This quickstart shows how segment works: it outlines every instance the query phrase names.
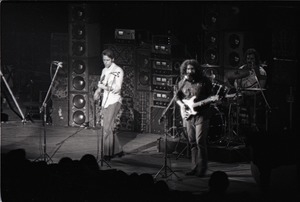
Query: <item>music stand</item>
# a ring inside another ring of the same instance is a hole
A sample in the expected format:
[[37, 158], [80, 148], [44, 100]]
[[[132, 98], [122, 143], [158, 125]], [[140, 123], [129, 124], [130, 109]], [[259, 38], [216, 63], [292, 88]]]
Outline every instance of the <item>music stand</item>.
[[[174, 94], [174, 95], [172, 99], [162, 113], [162, 114], [159, 120], [159, 124], [161, 124], [162, 121], [166, 122], [164, 123], [165, 135], [165, 142], [164, 159], [164, 164], [161, 168], [156, 174], [154, 177], [154, 179], [159, 175], [161, 171], [165, 171], [164, 172], [162, 175], [163, 178], [166, 178], [172, 175], [173, 173], [180, 181], [181, 179], [176, 174], [167, 164], [167, 138], [168, 134], [167, 125], [166, 113], [174, 101], [178, 91]], [[169, 176], [168, 173], [168, 169], [171, 173]]]
[[53, 84], [58, 72], [59, 68], [63, 67], [62, 66], [62, 62], [52, 62], [51, 65], [54, 64], [58, 65], [57, 66], [57, 68], [51, 82], [46, 95], [43, 102], [41, 107], [40, 108], [40, 114], [44, 113], [43, 114], [43, 130], [44, 128], [43, 135], [43, 153], [34, 161], [38, 161], [40, 159], [44, 160], [46, 162], [50, 161], [53, 162], [51, 158], [47, 153], [46, 144], [46, 126], [47, 112], [46, 114], [47, 103], [48, 97], [52, 88]]

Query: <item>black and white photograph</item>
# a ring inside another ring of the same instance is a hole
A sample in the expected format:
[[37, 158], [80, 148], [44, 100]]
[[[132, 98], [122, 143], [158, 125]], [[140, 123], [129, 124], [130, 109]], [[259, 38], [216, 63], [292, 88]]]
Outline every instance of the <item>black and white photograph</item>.
[[300, 201], [298, 119], [300, 35], [300, 1], [135, 1], [91, 1], [69, 0], [63, 1], [1, 0], [0, 5], [0, 40], [1, 81], [0, 158], [0, 201], [7, 202], [86, 202], [107, 201], [111, 202], [136, 201], [142, 202], [167, 201], [231, 201]]

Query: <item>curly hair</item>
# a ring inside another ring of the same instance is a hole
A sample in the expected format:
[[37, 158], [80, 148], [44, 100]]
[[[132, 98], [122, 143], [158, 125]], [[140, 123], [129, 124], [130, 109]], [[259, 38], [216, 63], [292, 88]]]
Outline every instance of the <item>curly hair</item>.
[[195, 68], [196, 74], [201, 76], [202, 74], [201, 67], [197, 60], [193, 59], [188, 59], [184, 61], [180, 66], [180, 75], [182, 79], [186, 73], [187, 67], [188, 65], [192, 65]]
[[247, 63], [247, 55], [252, 55], [252, 53], [255, 57], [255, 64], [258, 65], [259, 65], [260, 61], [260, 57], [258, 52], [253, 48], [250, 48], [246, 50], [243, 57], [244, 63]]

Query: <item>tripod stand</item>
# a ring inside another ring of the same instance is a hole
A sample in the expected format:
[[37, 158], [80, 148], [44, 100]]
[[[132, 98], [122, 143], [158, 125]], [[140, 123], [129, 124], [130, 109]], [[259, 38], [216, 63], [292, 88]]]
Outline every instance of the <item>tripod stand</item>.
[[[182, 138], [182, 137], [187, 140], [187, 136], [186, 129], [185, 127], [177, 127], [176, 124], [176, 104], [177, 103], [173, 102], [173, 108], [172, 115], [173, 113], [172, 120], [172, 126], [173, 127], [169, 128], [169, 129], [168, 133], [170, 130], [173, 138], [177, 138], [178, 136], [178, 141], [175, 147], [173, 154], [175, 154], [177, 155], [176, 160], [182, 155], [184, 151], [186, 151], [186, 155], [188, 159], [189, 157], [189, 145], [188, 140], [185, 147], [178, 153], [177, 150], [179, 144]], [[173, 93], [175, 96], [176, 92], [176, 85], [173, 85]]]
[[[167, 165], [167, 157], [168, 159], [167, 154], [167, 130], [165, 133], [165, 143], [164, 147], [165, 145], [164, 156], [164, 164], [161, 168], [156, 174], [154, 177], [155, 180], [159, 174], [163, 171], [165, 172], [162, 175], [163, 178], [166, 178], [172, 175], [173, 174], [180, 180], [179, 176], [177, 176], [175, 172]], [[159, 121], [161, 123], [162, 120], [165, 119], [165, 115], [161, 117]], [[168, 169], [171, 173], [172, 174], [168, 174]], [[165, 127], [166, 129], [167, 125], [165, 122]]]
[[186, 151], [186, 157], [189, 158], [190, 158], [190, 146], [188, 140], [186, 129], [186, 127], [181, 127], [181, 130], [179, 130], [179, 139], [177, 145], [176, 143], [175, 151], [176, 151], [182, 137], [184, 137], [184, 138], [186, 141], [186, 145], [177, 155], [176, 160], [180, 158], [180, 156], [184, 153], [182, 152]]
[[[163, 120], [165, 123], [164, 127], [165, 129], [165, 142], [164, 159], [164, 164], [161, 168], [156, 174], [154, 177], [154, 179], [159, 175], [161, 171], [165, 171], [164, 172], [162, 175], [163, 178], [166, 178], [172, 175], [173, 173], [180, 181], [181, 179], [175, 173], [167, 164], [167, 138], [168, 134], [167, 125], [166, 113], [172, 104], [174, 101], [175, 103], [175, 98], [177, 94], [177, 93], [178, 92], [174, 93], [174, 94], [172, 99], [168, 105], [164, 110], [159, 120], [159, 125]], [[168, 175], [168, 169], [171, 173], [171, 174]]]
[[46, 95], [43, 102], [41, 108], [40, 106], [40, 111], [41, 115], [43, 112], [43, 152], [40, 157], [39, 157], [34, 161], [38, 161], [40, 159], [44, 160], [46, 162], [50, 161], [53, 162], [51, 158], [47, 153], [46, 145], [47, 147], [46, 140], [46, 128], [47, 110], [46, 112], [47, 106], [47, 101], [52, 87], [55, 79], [57, 75], [59, 68], [63, 67], [62, 66], [62, 62], [55, 62], [55, 61], [50, 65], [55, 64], [57, 65], [57, 68], [51, 82]]
[[[239, 132], [240, 120], [239, 122], [240, 111], [239, 96], [241, 95], [239, 91], [237, 91], [234, 96], [233, 98], [233, 102], [230, 103], [229, 106], [226, 124], [225, 125], [225, 136], [224, 136], [217, 142], [225, 142], [227, 147], [231, 144], [244, 144], [244, 142], [239, 136]], [[233, 110], [233, 106], [235, 110], [234, 112]]]

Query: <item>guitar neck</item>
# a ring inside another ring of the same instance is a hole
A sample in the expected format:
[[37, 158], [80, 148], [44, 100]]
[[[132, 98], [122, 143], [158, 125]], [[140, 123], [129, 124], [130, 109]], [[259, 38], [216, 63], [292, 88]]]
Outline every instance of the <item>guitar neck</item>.
[[195, 103], [195, 106], [193, 107], [197, 107], [202, 106], [210, 103], [214, 100], [210, 97], [208, 97], [208, 98]]

